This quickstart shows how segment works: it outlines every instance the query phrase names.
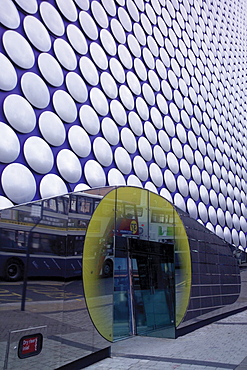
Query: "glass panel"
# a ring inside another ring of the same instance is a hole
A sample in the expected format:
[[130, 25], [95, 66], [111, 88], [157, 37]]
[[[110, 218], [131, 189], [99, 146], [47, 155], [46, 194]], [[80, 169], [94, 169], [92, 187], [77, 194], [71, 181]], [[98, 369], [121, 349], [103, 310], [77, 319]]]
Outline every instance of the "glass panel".
[[191, 284], [191, 262], [189, 242], [184, 225], [175, 209], [174, 210], [174, 229], [175, 251], [175, 274], [176, 296], [176, 328], [180, 324], [187, 310], [188, 305], [190, 296]]
[[130, 271], [129, 245], [127, 241], [131, 238], [142, 238], [148, 239], [148, 209], [147, 205], [148, 197], [148, 192], [138, 188], [129, 188], [125, 187], [116, 189], [116, 217], [115, 240], [115, 258], [114, 281], [114, 340], [125, 337], [133, 334], [135, 330], [135, 322], [133, 305], [132, 288], [131, 289], [132, 281]]
[[[189, 298], [191, 273], [189, 247], [184, 227], [174, 207], [165, 199], [144, 189], [127, 187], [120, 187], [115, 189], [92, 189], [88, 192], [96, 196], [100, 194], [104, 196], [103, 200], [98, 204], [93, 217], [89, 224], [87, 234], [84, 251], [83, 274], [86, 299], [92, 320], [99, 331], [106, 339], [111, 340], [143, 332], [155, 336], [174, 337], [175, 331], [175, 321], [178, 325], [186, 311]], [[175, 303], [174, 264], [176, 265], [176, 299], [178, 299], [179, 306], [176, 301], [176, 315], [175, 311]], [[147, 285], [142, 272], [143, 268], [149, 280]], [[153, 307], [151, 311], [148, 301], [152, 301]], [[174, 248], [176, 257], [174, 263]], [[113, 318], [113, 333], [111, 326]], [[84, 213], [88, 212], [84, 206]]]
[[[82, 257], [85, 235], [91, 216], [102, 197], [97, 195], [80, 192], [22, 205], [0, 211], [0, 297], [2, 322], [6, 322], [8, 332], [15, 332], [19, 329], [28, 330], [32, 327], [36, 328], [41, 323], [47, 327], [47, 335], [42, 352], [34, 358], [39, 369], [57, 368], [109, 345], [96, 331], [86, 308], [82, 283]], [[16, 351], [10, 342], [9, 352], [6, 356], [6, 364], [8, 360], [10, 368], [28, 368], [27, 359], [19, 359]], [[105, 311], [113, 291], [103, 284], [103, 289], [105, 293], [98, 296], [97, 309], [101, 308]], [[0, 334], [1, 349], [0, 367], [3, 367], [8, 338], [3, 330]], [[98, 248], [105, 244], [104, 237], [105, 225], [102, 225], [100, 237], [96, 245], [100, 252], [109, 248]], [[98, 281], [106, 282], [107, 279], [102, 279], [102, 269], [97, 265], [101, 272]], [[93, 235], [97, 232], [97, 221], [92, 227]], [[95, 245], [91, 250], [94, 254]], [[111, 260], [113, 254], [111, 245]]]
[[95, 193], [90, 195], [96, 200], [102, 199], [97, 206], [88, 226], [87, 235], [84, 246], [83, 265], [83, 281], [86, 301], [92, 319], [95, 326], [103, 337], [110, 341], [114, 340], [113, 339], [112, 327], [113, 319], [113, 237], [115, 226], [115, 195], [112, 191], [103, 198]]
[[114, 275], [114, 316], [113, 321], [114, 323], [113, 328], [114, 339], [126, 337], [131, 334], [131, 318], [130, 316], [131, 312], [130, 307], [130, 295], [129, 265], [128, 263], [127, 238], [116, 237], [115, 242], [116, 247], [115, 252]]
[[[47, 325], [43, 326], [39, 326], [34, 328], [29, 328], [21, 330], [9, 331], [8, 336], [7, 347], [5, 359], [4, 363], [4, 367], [0, 368], [11, 370], [16, 369], [23, 367], [23, 364], [25, 357], [28, 357], [28, 368], [34, 368], [40, 370], [44, 369], [44, 364], [47, 362], [46, 357], [49, 350], [48, 346], [47, 333]], [[36, 343], [32, 347], [32, 343], [36, 338]], [[31, 350], [34, 356], [29, 357]], [[27, 338], [31, 339], [27, 345]], [[36, 352], [39, 354], [35, 355], [35, 353]], [[22, 345], [20, 347], [20, 341]]]
[[173, 256], [173, 248], [169, 245], [158, 243], [131, 239], [131, 248], [132, 272], [136, 329], [137, 334], [142, 334], [169, 326], [174, 326], [174, 279]]
[[157, 196], [156, 194], [151, 193], [149, 198], [150, 202], [150, 210], [149, 214], [150, 224], [150, 240], [162, 242], [173, 245], [174, 243], [174, 210], [171, 204], [163, 198]]
[[162, 328], [173, 328], [169, 332], [158, 334], [157, 336], [174, 336], [175, 305], [174, 270], [174, 226], [173, 207], [164, 199], [143, 189], [127, 188], [117, 188], [115, 244], [114, 298], [114, 339], [135, 334], [153, 335]]
[[116, 229], [115, 233], [117, 236], [121, 236], [145, 239], [148, 239], [148, 213], [147, 215], [148, 207], [148, 192], [142, 189], [138, 188], [131, 188], [126, 187], [122, 188], [118, 188], [116, 191], [117, 195], [116, 210]]
[[[43, 201], [26, 204], [1, 211], [0, 234], [1, 275], [4, 279], [1, 283], [1, 291], [4, 286], [8, 288], [8, 294], [4, 293], [4, 305], [1, 310], [2, 318], [6, 320], [9, 332], [21, 328], [25, 329], [39, 326], [41, 321], [46, 326], [51, 319], [53, 311], [56, 318], [56, 332], [62, 334], [62, 317], [64, 294], [65, 263], [66, 253], [67, 218], [63, 196]], [[56, 354], [57, 343], [47, 339], [49, 341], [45, 356], [40, 355], [38, 368], [46, 368], [45, 357], [49, 357], [55, 368], [61, 364], [59, 358]], [[21, 367], [19, 360], [17, 356], [12, 359], [16, 367]], [[50, 312], [50, 319], [46, 317], [45, 312]], [[19, 309], [17, 315], [13, 308]], [[1, 336], [0, 341], [7, 340]], [[51, 326], [48, 330], [51, 335]]]
[[154, 240], [173, 245], [175, 250], [175, 279], [176, 311], [175, 318], [176, 326], [178, 326], [186, 312], [190, 296], [191, 278], [191, 267], [189, 243], [184, 226], [175, 208], [165, 199], [156, 195], [156, 194], [150, 192], [150, 240]]
[[55, 198], [48, 201], [28, 204], [1, 211], [0, 231], [1, 247], [1, 259], [3, 275], [8, 281], [17, 281], [23, 278], [46, 277], [52, 277], [63, 278], [65, 269], [65, 256], [67, 228], [67, 214], [58, 211], [57, 205], [58, 199]]

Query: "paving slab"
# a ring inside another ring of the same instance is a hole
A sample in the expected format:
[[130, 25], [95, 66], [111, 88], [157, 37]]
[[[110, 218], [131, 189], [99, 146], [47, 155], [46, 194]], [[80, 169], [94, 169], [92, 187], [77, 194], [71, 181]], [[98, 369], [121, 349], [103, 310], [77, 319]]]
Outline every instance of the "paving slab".
[[137, 336], [124, 340], [112, 344], [112, 357], [101, 361], [96, 364], [86, 367], [90, 370], [98, 369], [102, 370], [123, 369], [133, 369], [140, 370], [144, 369], [187, 370], [224, 370], [228, 369], [237, 370], [247, 370], [247, 352], [245, 344], [247, 341], [247, 310], [220, 320], [189, 333], [176, 339], [153, 338], [147, 337]]

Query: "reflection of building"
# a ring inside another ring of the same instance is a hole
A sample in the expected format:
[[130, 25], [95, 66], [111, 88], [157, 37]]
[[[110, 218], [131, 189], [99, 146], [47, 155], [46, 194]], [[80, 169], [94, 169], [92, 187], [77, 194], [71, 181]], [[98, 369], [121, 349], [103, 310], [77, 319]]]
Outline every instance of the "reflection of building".
[[[10, 343], [3, 337], [3, 359], [6, 351], [9, 367], [13, 369], [23, 364], [24, 359], [30, 360], [27, 352], [21, 357], [10, 351], [24, 337], [34, 340], [38, 334], [42, 336], [44, 348], [37, 354], [42, 370], [54, 351], [54, 340], [62, 343], [56, 348], [60, 356], [59, 362], [51, 358], [49, 368], [54, 368], [79, 359], [84, 364], [109, 354], [109, 342], [134, 335], [140, 335], [175, 338], [193, 324], [243, 306], [238, 301], [241, 285], [239, 268], [231, 246], [184, 213], [174, 207], [162, 197], [145, 189], [127, 186], [93, 189], [39, 201], [40, 216], [34, 215], [35, 203], [29, 203], [1, 211], [0, 234], [0, 275], [4, 279], [1, 284], [6, 295], [2, 309], [3, 314], [9, 313], [6, 323], [10, 332]], [[67, 343], [85, 350], [68, 356]], [[16, 308], [22, 315], [18, 332], [15, 321]], [[16, 283], [20, 282], [17, 300], [13, 300]], [[76, 320], [74, 310], [80, 319], [78, 328], [73, 326]], [[71, 305], [75, 305], [78, 309], [71, 309]], [[83, 291], [81, 287], [81, 277], [83, 282]]]
[[247, 149], [244, 115], [245, 93], [243, 81], [245, 53], [245, 3], [224, 1], [224, 16], [220, 17], [222, 5], [220, 1], [168, 1], [154, 0], [150, 2], [130, 0], [108, 1], [68, 0], [65, 5], [62, 0], [41, 1], [33, 0], [29, 6], [23, 1], [6, 0], [1, 9], [1, 36], [0, 115], [2, 138], [0, 146], [1, 194], [0, 203], [2, 207], [92, 187], [119, 185], [137, 185], [159, 193], [222, 238], [242, 248], [246, 248], [247, 215], [246, 211]]
[[[23, 208], [17, 229], [13, 226], [4, 234], [11, 248], [19, 245], [19, 255], [24, 256], [23, 245], [29, 244], [46, 256], [52, 245], [55, 251], [60, 250], [59, 257], [53, 258], [54, 267], [50, 275], [63, 276], [61, 265], [70, 271], [67, 277], [80, 272], [81, 266], [78, 259], [92, 212], [101, 199], [96, 196], [90, 201], [82, 199], [80, 204], [70, 196], [71, 204], [67, 230], [64, 229], [69, 198], [56, 196], [100, 186], [102, 197], [108, 193], [108, 186], [135, 186], [149, 190], [160, 195], [176, 207], [188, 232], [194, 277], [199, 269], [196, 260], [213, 259], [212, 270], [200, 265], [200, 270], [219, 277], [219, 287], [212, 287], [213, 280], [208, 278], [207, 289], [198, 288], [202, 281], [193, 281], [191, 292], [196, 297], [212, 296], [209, 300], [201, 298], [191, 300], [187, 313], [197, 310], [199, 315], [203, 314], [204, 300], [212, 307], [228, 304], [220, 276], [231, 275], [235, 267], [224, 269], [226, 257], [214, 245], [234, 244], [236, 254], [246, 250], [247, 214], [246, 208], [247, 194], [247, 139], [244, 113], [246, 109], [245, 76], [246, 6], [243, 1], [161, 0], [49, 0], [5, 0], [0, 7], [1, 40], [0, 49], [0, 209], [41, 199], [48, 198], [42, 226], [49, 228], [48, 239], [39, 226], [39, 232], [29, 237], [30, 225], [33, 221]], [[137, 240], [151, 240], [168, 245], [174, 237], [172, 220], [161, 210], [155, 210], [149, 223], [138, 222], [144, 216], [142, 208], [129, 206], [120, 210], [115, 229], [109, 234], [111, 226], [108, 222], [113, 208], [105, 209], [101, 219], [94, 222], [94, 233], [105, 231], [109, 238], [98, 240], [102, 253], [99, 259], [99, 273], [107, 276], [113, 272], [113, 238], [134, 235]], [[30, 262], [35, 276], [44, 276], [49, 270], [49, 256], [41, 263], [37, 260]], [[13, 258], [6, 271], [14, 277], [22, 272]], [[205, 239], [210, 240], [210, 247], [198, 242]], [[5, 217], [12, 217], [11, 211], [6, 210]], [[211, 298], [220, 292], [222, 299]], [[135, 258], [136, 269], [142, 262]], [[53, 211], [56, 217], [46, 214]], [[150, 256], [150, 262], [157, 257]]]

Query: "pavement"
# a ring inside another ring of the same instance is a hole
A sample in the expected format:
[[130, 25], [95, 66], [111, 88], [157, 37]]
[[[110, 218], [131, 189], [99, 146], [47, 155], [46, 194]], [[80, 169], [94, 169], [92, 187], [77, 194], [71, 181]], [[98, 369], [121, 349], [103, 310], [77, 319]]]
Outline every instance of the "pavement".
[[[81, 283], [48, 282], [37, 281], [29, 284], [30, 291], [27, 296], [25, 311], [20, 311], [21, 294], [15, 285], [20, 283], [9, 283], [3, 282], [0, 286], [0, 296], [1, 300], [0, 311], [0, 369], [4, 368], [12, 370], [26, 369], [45, 370], [57, 369], [68, 363], [67, 369], [74, 368], [71, 362], [85, 358], [93, 352], [109, 347], [110, 343], [105, 340], [97, 333], [89, 316], [81, 289]], [[236, 303], [225, 307], [230, 315], [234, 309], [235, 314], [219, 320], [193, 331], [176, 339], [153, 338], [138, 336], [112, 343], [112, 357], [104, 360], [88, 367], [88, 369], [106, 370], [137, 369], [158, 369], [200, 370], [204, 369], [213, 370], [226, 369], [247, 370], [247, 269], [244, 268], [241, 273], [242, 287], [240, 296]], [[43, 349], [40, 354], [23, 360], [18, 358], [17, 351], [20, 338], [26, 335], [32, 335], [38, 332], [42, 332], [44, 339]], [[81, 365], [77, 364], [76, 370]]]
[[138, 336], [117, 342], [112, 344], [112, 357], [103, 360], [93, 365], [87, 367], [88, 370], [114, 370], [131, 369], [140, 370], [144, 369], [167, 370], [172, 370], [176, 369], [183, 370], [222, 370], [226, 369], [243, 370], [247, 370], [247, 310], [220, 320], [189, 333], [176, 339], [153, 338]]

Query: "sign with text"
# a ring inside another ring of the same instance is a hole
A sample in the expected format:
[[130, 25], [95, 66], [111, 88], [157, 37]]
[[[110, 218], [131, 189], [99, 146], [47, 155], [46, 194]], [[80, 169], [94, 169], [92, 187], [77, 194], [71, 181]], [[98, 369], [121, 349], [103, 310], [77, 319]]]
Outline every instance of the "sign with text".
[[37, 355], [41, 352], [42, 348], [43, 340], [43, 335], [39, 333], [38, 334], [30, 335], [25, 336], [20, 339], [18, 349], [18, 357], [21, 359]]

